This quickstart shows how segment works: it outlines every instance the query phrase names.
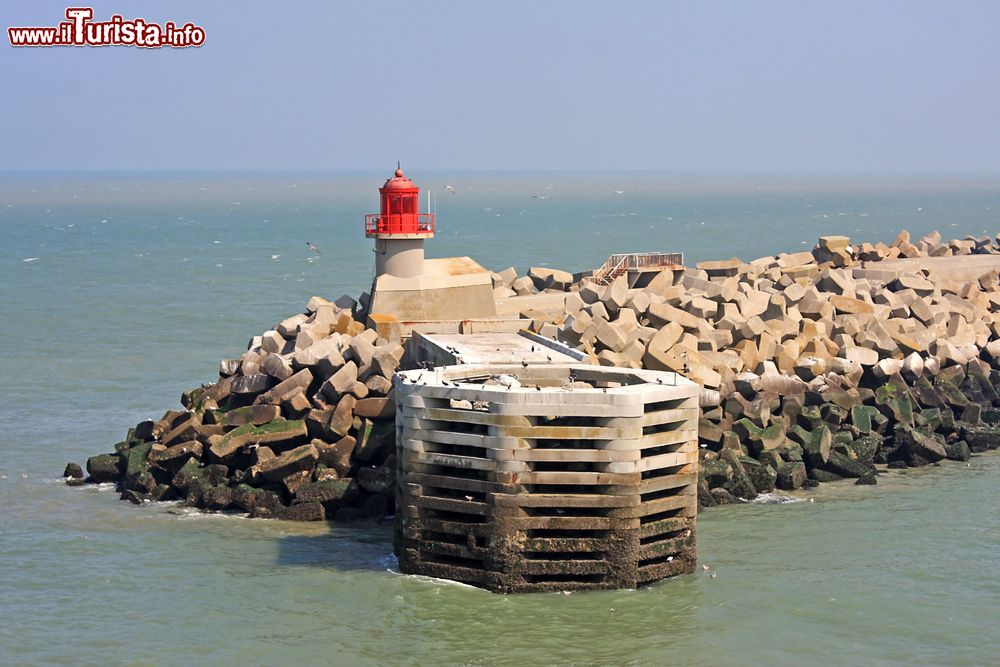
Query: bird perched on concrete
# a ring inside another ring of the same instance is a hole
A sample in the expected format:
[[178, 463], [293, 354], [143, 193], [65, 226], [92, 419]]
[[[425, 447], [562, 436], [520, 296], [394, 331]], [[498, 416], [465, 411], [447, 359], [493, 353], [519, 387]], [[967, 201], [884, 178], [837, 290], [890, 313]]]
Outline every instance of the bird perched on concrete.
[[310, 251], [314, 252], [315, 254], [320, 255], [322, 254], [318, 247], [316, 246], [312, 243], [307, 241], [307, 245]]

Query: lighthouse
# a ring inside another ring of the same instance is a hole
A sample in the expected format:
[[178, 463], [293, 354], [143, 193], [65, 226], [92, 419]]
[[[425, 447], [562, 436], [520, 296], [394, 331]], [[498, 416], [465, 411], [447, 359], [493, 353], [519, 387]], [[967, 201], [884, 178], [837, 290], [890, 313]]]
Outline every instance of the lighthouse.
[[380, 213], [367, 215], [365, 219], [366, 237], [375, 239], [375, 276], [390, 275], [399, 278], [414, 278], [422, 275], [424, 268], [424, 240], [434, 236], [435, 222], [434, 213], [419, 213], [419, 189], [398, 165], [395, 172], [380, 189]]
[[379, 189], [380, 213], [365, 215], [365, 235], [374, 240], [375, 264], [374, 279], [367, 309], [368, 316], [375, 321], [384, 321], [388, 318], [400, 322], [404, 327], [425, 331], [451, 330], [461, 321], [497, 317], [491, 274], [469, 257], [425, 258], [424, 241], [434, 237], [436, 223], [435, 214], [419, 212], [420, 190], [398, 165], [396, 171]]

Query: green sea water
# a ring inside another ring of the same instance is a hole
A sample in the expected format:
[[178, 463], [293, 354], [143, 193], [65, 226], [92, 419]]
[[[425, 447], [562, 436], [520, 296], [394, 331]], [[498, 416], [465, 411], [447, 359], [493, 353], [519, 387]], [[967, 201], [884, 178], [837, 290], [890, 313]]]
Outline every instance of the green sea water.
[[[358, 294], [371, 284], [372, 258], [361, 216], [374, 211], [383, 174], [5, 174], [0, 177], [0, 570], [0, 664], [133, 665], [409, 664], [480, 665], [566, 664], [985, 665], [1000, 663], [1000, 510], [1000, 455], [984, 455], [962, 464], [890, 473], [875, 487], [830, 485], [785, 501], [707, 510], [698, 519], [699, 571], [639, 591], [503, 596], [396, 572], [387, 524], [311, 525], [197, 514], [171, 504], [136, 507], [119, 501], [110, 487], [66, 488], [58, 477], [65, 463], [109, 450], [131, 424], [177, 406], [181, 390], [213, 379], [218, 360], [241, 354], [248, 338], [301, 309], [310, 295]], [[427, 256], [471, 255], [491, 270], [542, 264], [574, 271], [597, 267], [613, 251], [684, 251], [690, 261], [810, 249], [820, 234], [846, 234], [857, 240], [890, 240], [904, 226], [917, 235], [939, 228], [946, 238], [1000, 231], [1000, 179], [960, 177], [810, 177], [625, 173], [414, 174], [418, 184], [432, 189], [440, 224]]]

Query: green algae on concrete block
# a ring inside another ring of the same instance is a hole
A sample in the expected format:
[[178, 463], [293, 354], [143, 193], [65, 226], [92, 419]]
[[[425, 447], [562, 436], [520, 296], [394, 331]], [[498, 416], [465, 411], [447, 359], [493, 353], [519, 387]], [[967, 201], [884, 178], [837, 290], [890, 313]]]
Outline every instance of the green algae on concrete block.
[[117, 454], [106, 454], [89, 457], [86, 463], [86, 469], [93, 482], [100, 483], [113, 482], [117, 481], [121, 473], [122, 457]]
[[229, 432], [209, 448], [213, 456], [220, 460], [228, 458], [249, 444], [268, 444], [283, 443], [292, 444], [298, 439], [307, 437], [307, 430], [305, 424], [302, 420], [285, 420], [280, 418], [261, 425], [245, 424]]

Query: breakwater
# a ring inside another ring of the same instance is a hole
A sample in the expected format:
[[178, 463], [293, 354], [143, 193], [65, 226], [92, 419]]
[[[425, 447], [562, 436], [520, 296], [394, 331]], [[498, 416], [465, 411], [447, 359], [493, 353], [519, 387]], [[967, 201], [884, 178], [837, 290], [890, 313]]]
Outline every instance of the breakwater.
[[[998, 256], [997, 242], [987, 237], [943, 242], [937, 233], [913, 242], [904, 231], [892, 244], [852, 244], [844, 237], [824, 237], [811, 252], [785, 254], [749, 261], [723, 260], [659, 274], [642, 287], [630, 288], [625, 275], [608, 285], [553, 269], [534, 269], [520, 278], [511, 269], [493, 275], [497, 299], [551, 295], [561, 298], [528, 300], [518, 312], [536, 332], [570, 342], [598, 364], [683, 372], [701, 384], [699, 501], [704, 505], [747, 499], [776, 488], [788, 489], [851, 477], [869, 483], [876, 480], [877, 465], [916, 466], [957, 458], [1000, 445], [996, 385], [998, 285], [996, 269], [973, 260]], [[346, 519], [392, 512], [395, 442], [390, 378], [403, 360], [403, 347], [359, 323], [354, 299], [313, 299], [304, 311], [251, 340], [246, 353], [220, 364], [218, 381], [183, 393], [182, 409], [136, 425], [111, 453], [89, 459], [89, 480], [119, 483], [124, 498], [133, 501], [180, 499], [211, 510], [238, 509], [256, 516], [296, 519]], [[68, 469], [71, 479], [81, 479], [82, 471]]]

